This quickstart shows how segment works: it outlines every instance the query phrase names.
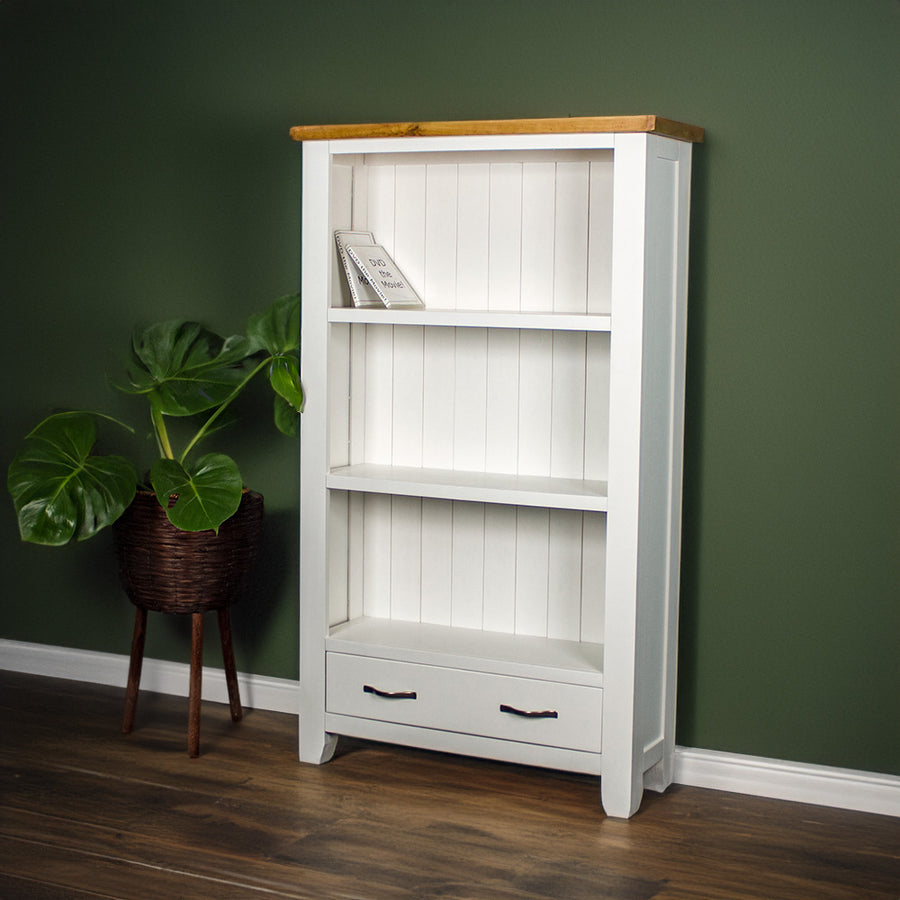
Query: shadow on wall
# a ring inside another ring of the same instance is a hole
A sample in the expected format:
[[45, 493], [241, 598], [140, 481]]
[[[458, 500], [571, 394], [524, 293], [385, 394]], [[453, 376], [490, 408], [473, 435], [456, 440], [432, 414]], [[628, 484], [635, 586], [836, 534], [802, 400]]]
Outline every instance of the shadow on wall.
[[236, 604], [232, 611], [232, 620], [236, 640], [249, 671], [260, 672], [266, 669], [264, 655], [265, 648], [271, 644], [271, 634], [279, 618], [288, 613], [292, 635], [284, 637], [284, 643], [292, 648], [294, 658], [298, 644], [298, 600], [293, 601], [286, 612], [281, 598], [288, 596], [298, 598], [298, 524], [296, 511], [292, 510], [266, 511], [261, 551], [254, 573], [250, 592], [245, 600]]
[[699, 583], [703, 504], [701, 489], [704, 454], [702, 424], [705, 419], [704, 392], [706, 362], [703, 349], [707, 346], [708, 267], [707, 224], [709, 220], [708, 153], [715, 148], [715, 138], [707, 130], [702, 151], [693, 155], [692, 167], [686, 378], [681, 572], [679, 622], [679, 656], [676, 742], [691, 747], [697, 703], [695, 658], [697, 645], [700, 587]]

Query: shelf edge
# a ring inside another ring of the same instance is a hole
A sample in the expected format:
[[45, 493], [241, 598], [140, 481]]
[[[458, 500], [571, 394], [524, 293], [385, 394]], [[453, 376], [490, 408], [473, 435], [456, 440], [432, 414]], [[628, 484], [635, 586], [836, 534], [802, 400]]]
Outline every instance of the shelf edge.
[[[510, 486], [478, 478], [479, 473], [468, 473], [474, 476], [466, 481], [465, 472], [453, 473], [459, 480], [438, 477], [451, 474], [451, 470], [418, 470], [400, 467], [359, 464], [332, 469], [326, 476], [327, 489], [449, 500], [494, 503], [507, 505], [576, 510], [590, 512], [606, 512], [609, 504], [604, 481], [583, 481], [586, 489], [590, 484], [595, 487], [579, 491], [554, 488], [552, 484], [529, 484], [530, 476], [498, 476], [499, 479], [519, 480], [519, 484]], [[428, 472], [436, 473], [430, 478]]]
[[611, 331], [611, 317], [608, 313], [594, 314], [537, 312], [448, 310], [442, 309], [411, 310], [365, 309], [350, 307], [330, 307], [327, 316], [329, 322], [335, 324], [356, 324], [401, 325], [435, 327], [472, 327], [559, 331], [578, 331], [602, 333]]

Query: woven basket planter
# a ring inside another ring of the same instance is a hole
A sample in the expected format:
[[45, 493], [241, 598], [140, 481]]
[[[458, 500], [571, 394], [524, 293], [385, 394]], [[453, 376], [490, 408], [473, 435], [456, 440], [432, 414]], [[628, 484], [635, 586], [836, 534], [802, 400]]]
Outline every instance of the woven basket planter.
[[228, 608], [245, 593], [260, 544], [264, 507], [262, 495], [245, 490], [239, 510], [219, 527], [219, 531], [187, 532], [174, 528], [152, 492], [139, 491], [130, 507], [113, 526], [121, 585], [133, 604], [146, 610], [184, 614]]

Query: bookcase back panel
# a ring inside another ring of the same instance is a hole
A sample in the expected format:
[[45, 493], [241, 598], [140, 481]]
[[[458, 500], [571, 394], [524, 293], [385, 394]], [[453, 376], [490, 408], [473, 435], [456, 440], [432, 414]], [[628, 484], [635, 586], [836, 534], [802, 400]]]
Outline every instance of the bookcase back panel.
[[595, 480], [606, 480], [608, 459], [609, 333], [555, 332], [536, 330], [364, 325], [334, 325], [332, 335], [332, 465], [367, 463]]
[[507, 633], [603, 643], [606, 518], [605, 514], [373, 494], [333, 492], [340, 495], [332, 508], [333, 531], [341, 532], [334, 544], [344, 571], [336, 571], [331, 587], [330, 624], [366, 616]]
[[[463, 155], [438, 153], [375, 154], [355, 159], [352, 167], [345, 162], [332, 166], [332, 229], [351, 228], [370, 231], [388, 251], [429, 308], [450, 309], [608, 314], [610, 309], [613, 160], [612, 150], [547, 154], [537, 150], [523, 153], [489, 152]], [[333, 306], [347, 304], [340, 284], [332, 285]]]

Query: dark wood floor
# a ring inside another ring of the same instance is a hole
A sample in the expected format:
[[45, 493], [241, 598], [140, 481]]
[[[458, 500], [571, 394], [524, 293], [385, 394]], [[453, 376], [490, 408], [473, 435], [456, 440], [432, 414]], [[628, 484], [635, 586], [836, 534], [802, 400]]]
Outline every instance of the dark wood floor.
[[243, 722], [232, 726], [226, 706], [204, 703], [200, 759], [189, 760], [186, 751], [186, 700], [142, 693], [134, 733], [119, 734], [124, 691], [53, 679], [0, 673], [2, 795], [0, 799], [0, 898], [52, 900], [91, 898], [240, 900], [310, 898], [317, 900], [497, 900], [555, 898], [562, 900], [817, 900], [821, 898], [900, 898], [900, 820], [677, 786], [664, 795], [647, 794], [640, 813], [628, 822], [604, 817], [595, 779], [359, 742], [346, 742], [333, 762], [319, 768], [296, 763], [294, 717], [248, 709]]

